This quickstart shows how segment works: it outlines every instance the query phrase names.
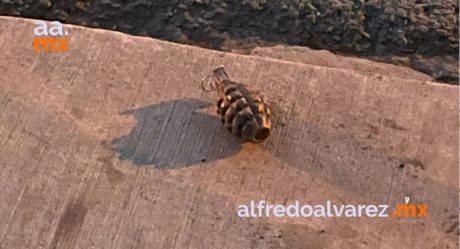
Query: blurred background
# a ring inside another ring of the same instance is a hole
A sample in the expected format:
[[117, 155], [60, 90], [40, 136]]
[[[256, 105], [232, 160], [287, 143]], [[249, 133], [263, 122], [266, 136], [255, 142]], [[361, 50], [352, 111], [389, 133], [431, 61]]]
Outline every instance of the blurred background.
[[325, 49], [342, 55], [357, 56], [390, 63], [407, 66], [431, 76], [437, 81], [458, 85], [458, 16], [459, 2], [452, 0], [402, 0], [398, 1], [364, 0], [188, 0], [171, 0], [167, 1], [137, 0], [132, 1], [116, 0], [0, 0], [0, 15], [17, 16], [37, 19], [58, 20], [62, 22], [90, 27], [114, 30], [135, 35], [147, 36], [174, 42], [189, 44], [218, 50], [249, 54], [252, 48], [279, 44], [305, 46], [315, 49]]

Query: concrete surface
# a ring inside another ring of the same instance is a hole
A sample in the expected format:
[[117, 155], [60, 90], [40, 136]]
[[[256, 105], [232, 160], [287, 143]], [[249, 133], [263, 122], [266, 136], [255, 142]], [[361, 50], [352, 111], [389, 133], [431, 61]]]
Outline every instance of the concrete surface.
[[349, 57], [340, 56], [326, 50], [314, 50], [306, 47], [292, 46], [285, 46], [279, 45], [272, 47], [258, 47], [253, 49], [248, 53], [251, 55], [272, 58], [287, 61], [299, 62], [304, 64], [343, 69], [354, 71], [363, 74], [384, 75], [391, 78], [406, 78], [427, 81], [433, 80], [429, 75], [414, 70], [407, 67], [399, 66], [383, 63], [368, 60], [368, 59]]
[[[33, 51], [33, 20], [0, 17], [0, 164], [0, 248], [458, 248], [458, 87], [420, 80], [387, 77], [392, 71], [382, 75], [259, 57], [230, 54], [105, 31], [65, 25], [71, 35], [70, 52], [58, 54], [38, 54]], [[215, 95], [201, 91], [199, 87], [200, 78], [222, 63], [232, 79], [251, 83], [273, 102], [275, 117], [272, 137], [264, 144], [241, 144], [224, 130], [216, 120], [215, 110], [206, 103], [215, 101]], [[236, 216], [237, 206], [262, 199], [275, 203], [288, 203], [296, 200], [308, 204], [318, 204], [330, 200], [338, 204], [395, 204], [403, 202], [406, 194], [413, 203], [428, 203], [430, 219], [316, 218], [265, 218], [243, 219]]]

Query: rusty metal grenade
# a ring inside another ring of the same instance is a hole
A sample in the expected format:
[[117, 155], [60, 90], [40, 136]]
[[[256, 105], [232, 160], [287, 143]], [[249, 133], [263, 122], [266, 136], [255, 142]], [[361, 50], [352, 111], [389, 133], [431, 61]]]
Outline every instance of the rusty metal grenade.
[[202, 86], [203, 90], [208, 91], [216, 90], [218, 96], [217, 107], [217, 112], [220, 116], [223, 124], [232, 133], [246, 141], [257, 143], [261, 142], [269, 137], [271, 130], [271, 111], [260, 95], [255, 91], [240, 83], [230, 80], [223, 67], [220, 67], [213, 70], [213, 74], [206, 76], [202, 79]]

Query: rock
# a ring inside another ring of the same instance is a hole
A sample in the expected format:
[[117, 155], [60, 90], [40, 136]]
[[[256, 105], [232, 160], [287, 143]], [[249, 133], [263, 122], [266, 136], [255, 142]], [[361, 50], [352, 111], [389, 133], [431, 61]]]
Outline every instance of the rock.
[[45, 8], [49, 8], [52, 4], [50, 0], [38, 0], [40, 1], [36, 2], [35, 7], [40, 9]]
[[299, 11], [293, 7], [292, 6], [290, 7], [289, 8], [287, 12], [288, 16], [292, 18], [297, 18], [299, 15]]
[[13, 10], [13, 6], [14, 6], [13, 2], [10, 0], [5, 0], [0, 3], [0, 10], [2, 11], [9, 12]]
[[419, 56], [412, 56], [410, 62], [412, 67], [420, 71], [430, 75], [437, 80], [447, 82], [451, 82], [454, 84], [458, 84], [459, 78], [459, 65], [458, 58], [453, 56]]
[[123, 5], [122, 4], [121, 2], [113, 2], [112, 1], [111, 6], [115, 8], [119, 8]]
[[177, 5], [177, 8], [180, 9], [187, 9], [188, 8], [187, 5], [181, 3]]
[[225, 9], [220, 7], [218, 8], [216, 8], [215, 11], [216, 14], [222, 14], [226, 13]]
[[211, 11], [207, 11], [203, 16], [204, 19], [212, 19], [216, 14], [215, 12]]

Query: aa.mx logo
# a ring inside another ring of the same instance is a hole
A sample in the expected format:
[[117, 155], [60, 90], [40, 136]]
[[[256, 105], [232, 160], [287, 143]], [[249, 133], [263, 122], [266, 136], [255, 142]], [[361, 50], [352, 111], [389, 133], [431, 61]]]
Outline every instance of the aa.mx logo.
[[410, 197], [406, 196], [405, 199], [405, 204], [397, 204], [394, 209], [392, 215], [392, 217], [397, 218], [427, 218], [429, 217], [426, 211], [427, 207], [427, 204], [419, 205], [409, 204]]
[[67, 52], [70, 50], [68, 46], [69, 40], [69, 35], [68, 31], [63, 31], [63, 27], [61, 23], [57, 21], [50, 22], [49, 28], [46, 21], [35, 21], [34, 33], [36, 37], [34, 40], [34, 51], [38, 53], [39, 52]]

